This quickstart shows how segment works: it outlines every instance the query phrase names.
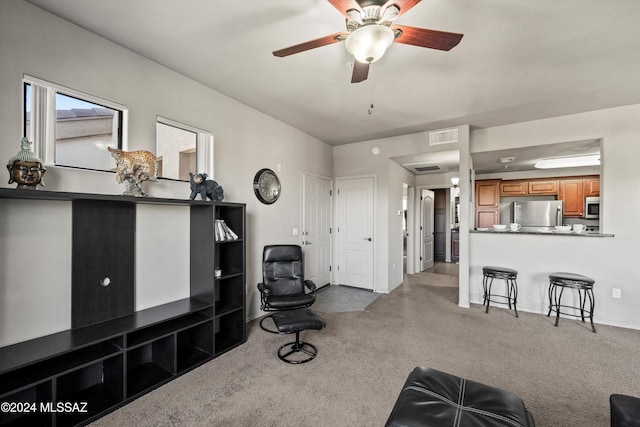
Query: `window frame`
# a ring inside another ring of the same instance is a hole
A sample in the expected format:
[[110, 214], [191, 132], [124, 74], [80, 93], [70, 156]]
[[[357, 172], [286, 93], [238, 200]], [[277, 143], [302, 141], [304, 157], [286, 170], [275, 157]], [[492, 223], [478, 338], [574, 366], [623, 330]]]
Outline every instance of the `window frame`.
[[[214, 137], [212, 132], [158, 115], [156, 118], [156, 154], [158, 151], [158, 124], [174, 127], [186, 131], [196, 133], [196, 171], [193, 173], [206, 173], [209, 178], [214, 179]], [[162, 176], [161, 179], [183, 182], [186, 180], [170, 178]]]
[[[116, 111], [119, 122], [118, 131], [118, 148], [126, 150], [128, 145], [128, 108], [124, 105], [35, 77], [24, 74], [22, 82], [23, 98], [23, 112], [22, 116], [23, 122], [23, 135], [32, 141], [35, 154], [42, 159], [45, 165], [49, 166], [110, 172], [109, 169], [90, 168], [79, 166], [55, 164], [56, 134], [56, 95], [59, 94], [102, 106]], [[27, 133], [27, 106], [28, 102], [31, 110], [30, 128]], [[31, 96], [27, 98], [27, 84], [31, 89]]]

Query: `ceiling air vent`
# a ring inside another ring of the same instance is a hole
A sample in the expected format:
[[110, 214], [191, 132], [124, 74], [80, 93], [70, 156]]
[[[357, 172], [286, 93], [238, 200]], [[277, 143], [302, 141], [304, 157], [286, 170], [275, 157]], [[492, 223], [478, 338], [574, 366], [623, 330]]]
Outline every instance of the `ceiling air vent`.
[[402, 166], [408, 170], [416, 174], [423, 174], [439, 172], [444, 172], [448, 171], [448, 167], [443, 163], [439, 161], [434, 162], [426, 162], [403, 164]]
[[429, 145], [431, 146], [445, 144], [454, 143], [458, 143], [458, 129], [451, 129], [442, 131], [434, 132], [429, 132]]
[[415, 167], [414, 169], [419, 172], [428, 172], [439, 171], [441, 170], [439, 166], [425, 166], [421, 167]]

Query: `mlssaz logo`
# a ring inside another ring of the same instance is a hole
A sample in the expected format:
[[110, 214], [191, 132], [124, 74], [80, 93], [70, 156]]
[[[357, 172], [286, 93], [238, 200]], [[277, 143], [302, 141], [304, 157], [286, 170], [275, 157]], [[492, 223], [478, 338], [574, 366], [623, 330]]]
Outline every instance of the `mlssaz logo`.
[[88, 413], [87, 402], [41, 402], [40, 407], [41, 405], [40, 412], [53, 413]]

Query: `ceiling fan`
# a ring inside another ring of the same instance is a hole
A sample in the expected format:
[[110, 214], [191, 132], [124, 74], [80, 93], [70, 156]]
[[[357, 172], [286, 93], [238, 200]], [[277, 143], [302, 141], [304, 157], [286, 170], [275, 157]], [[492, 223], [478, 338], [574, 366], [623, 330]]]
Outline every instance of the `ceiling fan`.
[[327, 0], [346, 17], [346, 32], [339, 32], [273, 52], [274, 56], [283, 57], [335, 43], [345, 41], [346, 48], [355, 58], [351, 83], [358, 83], [367, 79], [370, 64], [380, 59], [384, 54], [387, 48], [394, 42], [446, 51], [450, 50], [458, 44], [462, 38], [463, 34], [440, 31], [400, 25], [392, 25], [394, 20], [405, 13], [422, 0]]

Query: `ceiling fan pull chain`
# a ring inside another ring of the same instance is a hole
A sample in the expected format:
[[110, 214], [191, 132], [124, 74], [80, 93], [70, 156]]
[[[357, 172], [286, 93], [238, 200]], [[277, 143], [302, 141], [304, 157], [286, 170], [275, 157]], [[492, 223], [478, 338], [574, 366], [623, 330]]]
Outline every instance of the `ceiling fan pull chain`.
[[374, 82], [372, 78], [369, 79], [370, 90], [371, 102], [370, 106], [368, 110], [368, 114], [370, 115], [373, 113], [374, 103]]

